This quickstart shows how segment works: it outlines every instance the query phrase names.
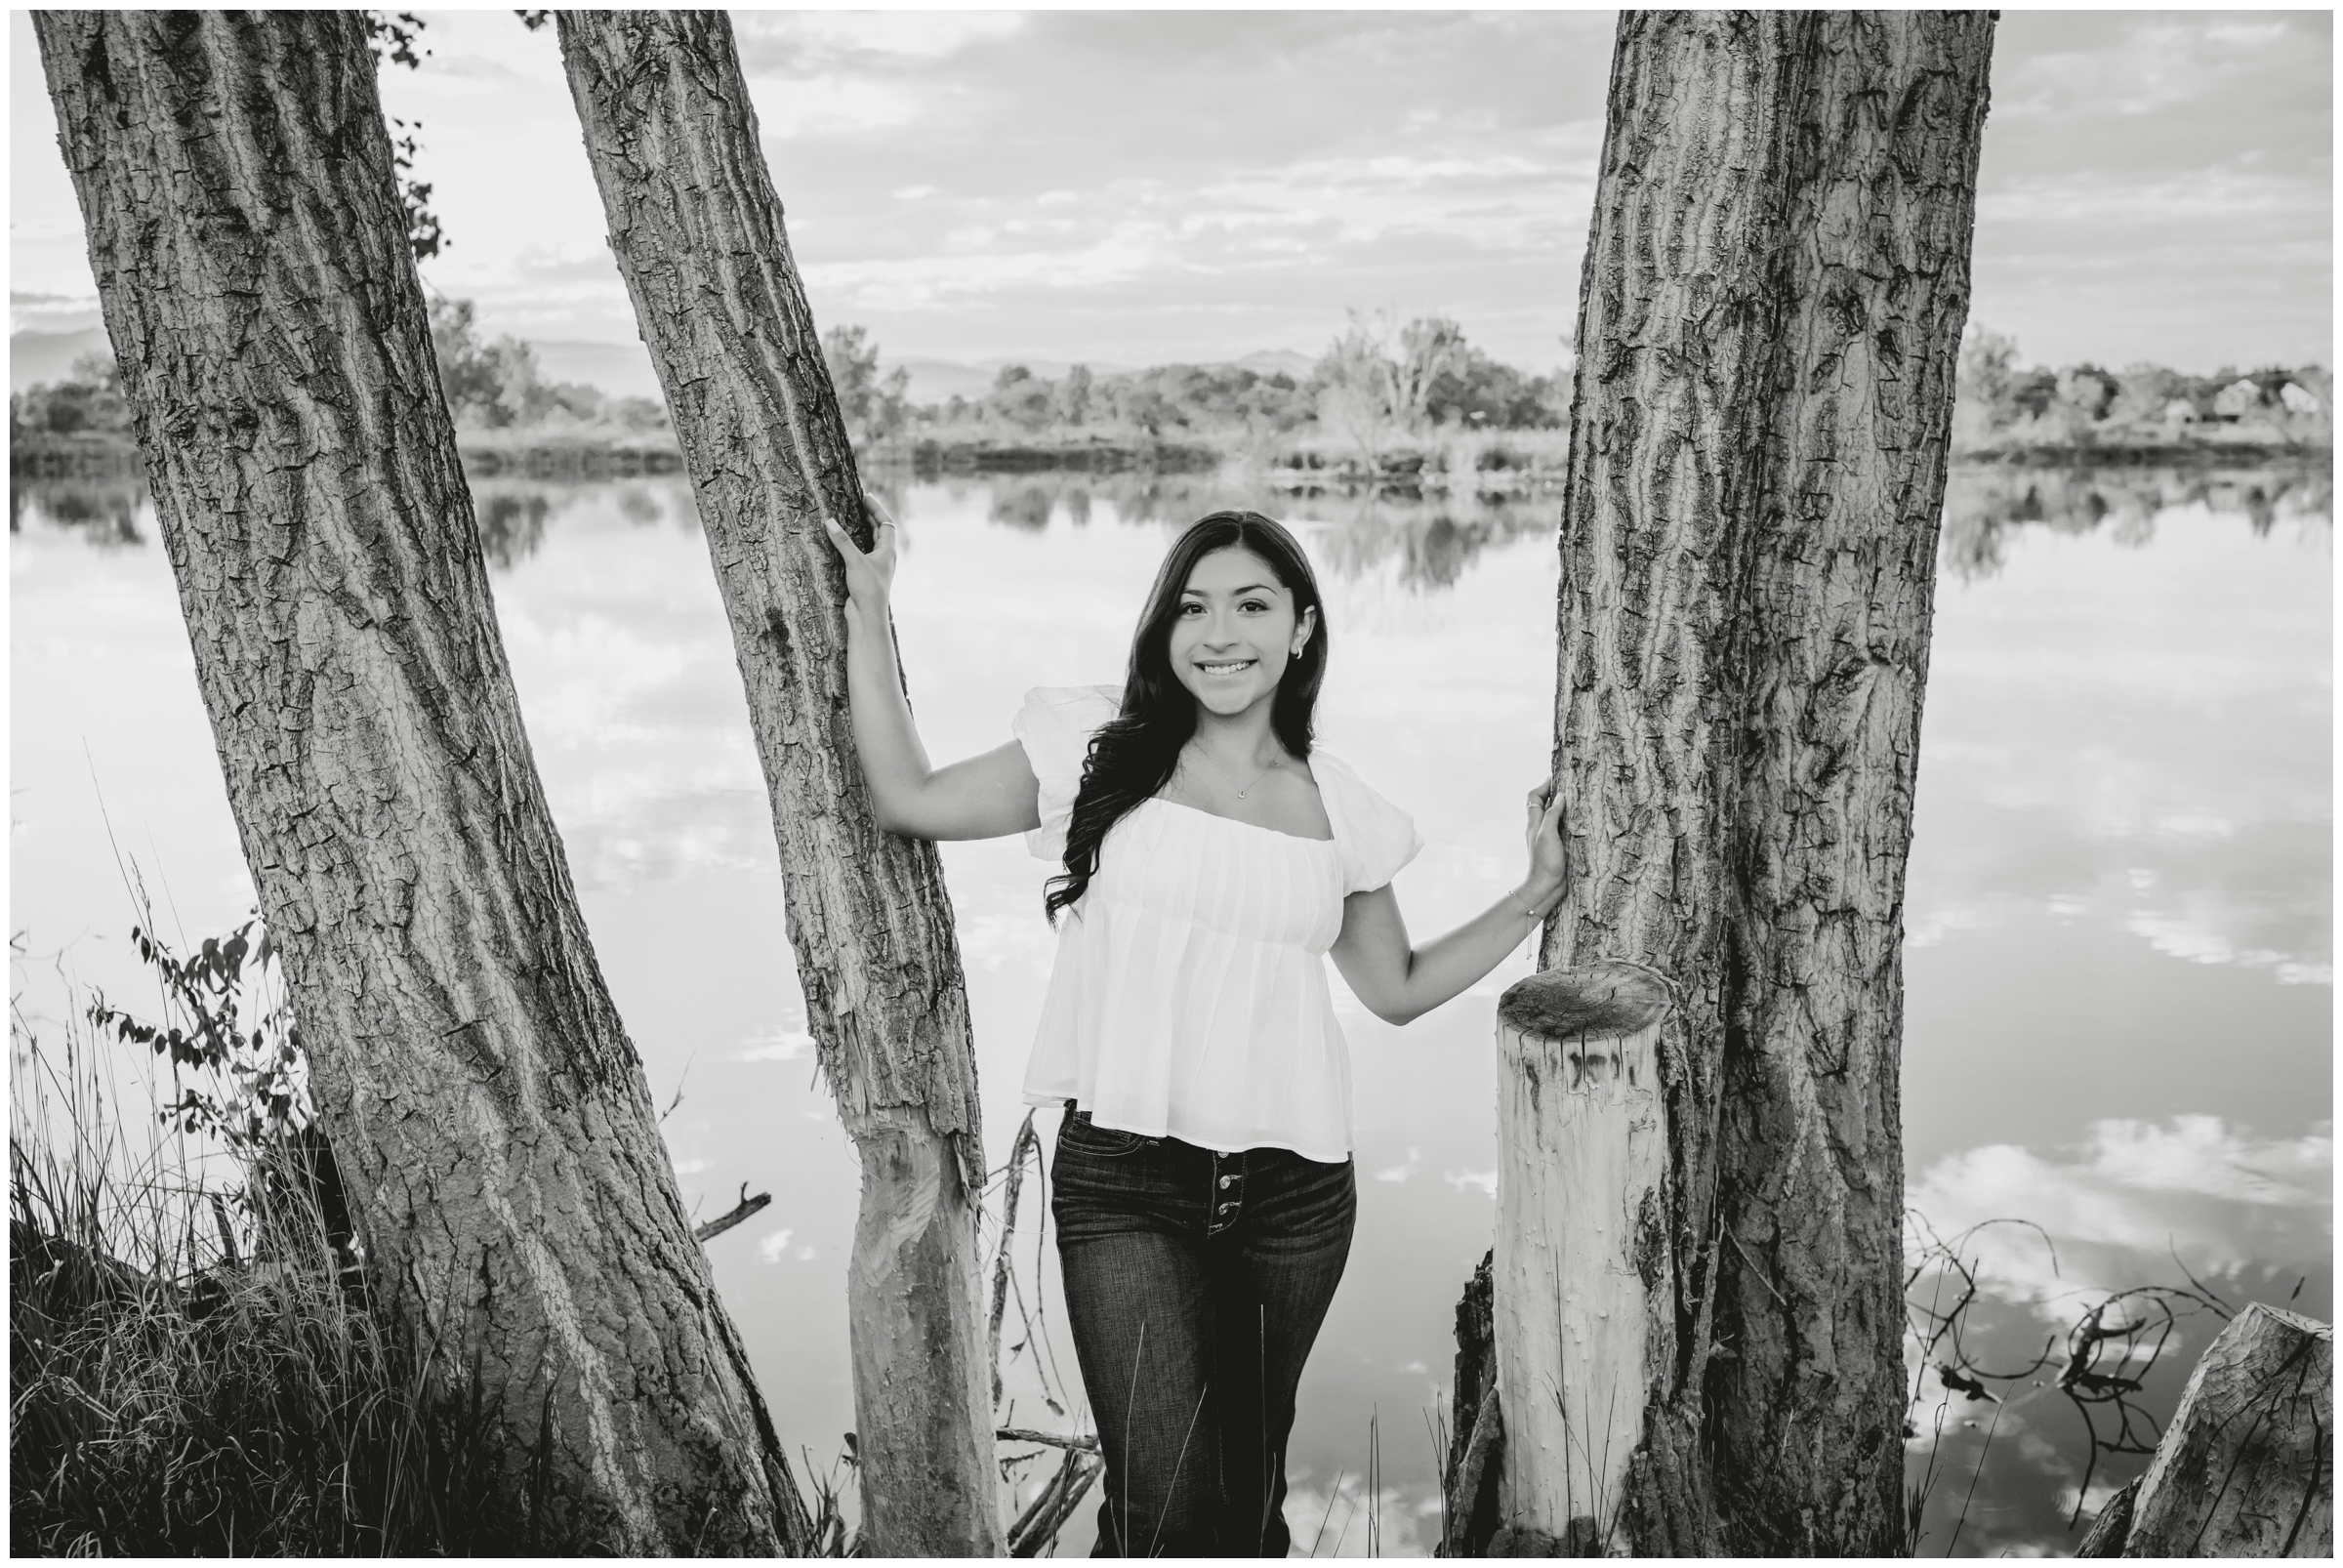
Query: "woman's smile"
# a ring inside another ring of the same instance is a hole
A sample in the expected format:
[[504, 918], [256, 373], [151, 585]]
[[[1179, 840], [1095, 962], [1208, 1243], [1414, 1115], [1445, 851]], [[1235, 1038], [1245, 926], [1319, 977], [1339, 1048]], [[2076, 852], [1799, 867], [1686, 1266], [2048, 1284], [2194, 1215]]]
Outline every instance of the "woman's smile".
[[1271, 697], [1315, 623], [1315, 606], [1296, 616], [1293, 594], [1267, 560], [1242, 546], [1228, 546], [1202, 557], [1192, 569], [1168, 633], [1166, 651], [1174, 674], [1209, 713], [1227, 719]]

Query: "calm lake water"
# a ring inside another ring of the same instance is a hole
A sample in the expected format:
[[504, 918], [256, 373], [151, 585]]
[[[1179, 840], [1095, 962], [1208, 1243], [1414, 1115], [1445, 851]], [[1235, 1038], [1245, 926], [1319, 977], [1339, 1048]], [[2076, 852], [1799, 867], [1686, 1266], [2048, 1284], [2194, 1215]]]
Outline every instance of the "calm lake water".
[[[2145, 1462], [2093, 1449], [2121, 1430], [2116, 1402], [2083, 1407], [2055, 1386], [2067, 1330], [2109, 1291], [2199, 1282], [2232, 1306], [2260, 1298], [2331, 1319], [2331, 487], [2323, 475], [2066, 476], [1961, 472], [1949, 504], [1908, 902], [1905, 1106], [1910, 1202], [1940, 1237], [2005, 1216], [1960, 1247], [1981, 1290], [1962, 1340], [1972, 1369], [2017, 1373], [2057, 1340], [2060, 1355], [1991, 1401], [1952, 1400], [1915, 1355], [1912, 1477], [1929, 1485], [1922, 1552], [2071, 1551], [2077, 1492], [2089, 1511]], [[843, 1284], [858, 1177], [803, 1032], [771, 830], [729, 639], [686, 488], [678, 480], [478, 487], [504, 641], [602, 965], [644, 1061], [684, 1190], [704, 1217], [728, 1209], [744, 1182], [775, 1203], [709, 1250], [790, 1448], [827, 1468], [851, 1423]], [[1458, 505], [1253, 495], [1234, 482], [1024, 479], [899, 488], [907, 544], [896, 615], [915, 706], [929, 754], [942, 761], [997, 745], [1028, 686], [1118, 681], [1135, 608], [1171, 535], [1213, 505], [1254, 503], [1294, 523], [1322, 572], [1334, 655], [1321, 711], [1322, 740], [1415, 816], [1428, 846], [1396, 883], [1413, 930], [1436, 934], [1480, 908], [1520, 873], [1518, 799], [1541, 775], [1551, 733], [1555, 571], [1551, 501]], [[134, 915], [115, 850], [142, 866], [166, 928], [197, 938], [238, 923], [253, 902], [152, 514], [135, 485], [25, 485], [12, 491], [12, 928], [18, 1011], [35, 1033], [58, 1034], [74, 986], [151, 997], [125, 940]], [[1296, 1550], [1363, 1554], [1371, 1424], [1381, 1453], [1380, 1549], [1422, 1553], [1438, 1533], [1431, 1420], [1445, 1417], [1455, 1301], [1493, 1229], [1493, 1004], [1531, 966], [1525, 949], [1470, 993], [1403, 1030], [1374, 1020], [1334, 982], [1355, 1055], [1362, 1211], [1353, 1260], [1303, 1386], [1292, 1465]], [[1023, 1111], [1016, 1091], [1054, 944], [1039, 903], [1047, 868], [1013, 839], [943, 849], [967, 972], [992, 1158], [1004, 1160]], [[1044, 1399], [1081, 1396], [1028, 1187], [1018, 1293], [1047, 1322], [1011, 1371], [1014, 1422], [1062, 1426]], [[2149, 1432], [2220, 1320], [2184, 1318], [2131, 1404]], [[1087, 1506], [1061, 1549], [1088, 1549]], [[1917, 1303], [1951, 1300], [1922, 1276]]]

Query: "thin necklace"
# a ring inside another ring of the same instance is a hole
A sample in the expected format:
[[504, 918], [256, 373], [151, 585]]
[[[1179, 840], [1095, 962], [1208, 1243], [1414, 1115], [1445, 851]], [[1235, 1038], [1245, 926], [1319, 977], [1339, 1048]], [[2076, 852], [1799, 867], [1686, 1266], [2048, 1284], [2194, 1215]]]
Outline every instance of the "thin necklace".
[[[1212, 766], [1233, 785], [1237, 782], [1233, 774], [1203, 751], [1198, 745], [1194, 749], [1196, 755]], [[1270, 766], [1263, 768], [1249, 785], [1236, 789], [1237, 798], [1242, 801], [1248, 797], [1251, 788], [1256, 787], [1277, 765], [1273, 763]]]

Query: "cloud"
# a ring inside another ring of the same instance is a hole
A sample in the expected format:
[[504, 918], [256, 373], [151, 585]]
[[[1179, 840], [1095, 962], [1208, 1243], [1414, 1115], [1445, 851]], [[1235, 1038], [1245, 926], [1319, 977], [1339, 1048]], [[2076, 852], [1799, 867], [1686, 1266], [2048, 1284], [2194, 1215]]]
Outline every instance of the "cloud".
[[2332, 206], [2323, 191], [2297, 179], [2230, 168], [2111, 179], [2105, 170], [2026, 176], [1979, 195], [1978, 217], [1980, 224], [2038, 221], [2065, 226], [2085, 222], [2167, 230], [2199, 221], [2292, 217], [2307, 223], [2322, 221]]
[[2141, 1190], [2185, 1192], [2255, 1205], [2316, 1206], [2331, 1202], [2332, 1134], [2258, 1142], [2243, 1138], [2212, 1115], [2180, 1115], [2167, 1127], [2116, 1119], [2097, 1124], [2094, 1173], [2111, 1181]]
[[1459, 1192], [1475, 1188], [1493, 1201], [1496, 1196], [1500, 1174], [1494, 1170], [1484, 1172], [1474, 1171], [1449, 1171], [1443, 1173], [1443, 1179]]
[[2112, 15], [2087, 27], [2033, 25], [2020, 13], [1995, 51], [1993, 114], [2012, 120], [2147, 118], [2226, 97], [2243, 83], [2268, 76], [2272, 62], [2290, 46], [2315, 48], [2323, 62], [2326, 46], [2318, 21], [2273, 19], [2254, 21], [2151, 14]]
[[[2252, 1264], [2322, 1259], [2331, 1245], [2332, 1133], [2330, 1123], [2292, 1137], [2257, 1138], [2214, 1116], [2181, 1115], [2164, 1124], [2114, 1119], [2094, 1123], [2084, 1146], [2062, 1158], [2007, 1144], [1983, 1145], [1940, 1160], [1908, 1189], [1908, 1205], [1947, 1241], [1976, 1226], [1960, 1253], [1977, 1263], [1980, 1280], [2007, 1300], [2031, 1303], [2052, 1322], [2066, 1323], [2076, 1298], [2144, 1284], [2143, 1271], [2173, 1256], [2199, 1277], [2229, 1276]], [[2005, 1217], [2030, 1220], [2048, 1233], [2056, 1252], [2026, 1226], [1986, 1223]]]
[[760, 128], [768, 141], [816, 135], [833, 136], [909, 127], [931, 115], [934, 106], [909, 84], [837, 77], [813, 77], [784, 80], [752, 80], [751, 89], [760, 99]]
[[2239, 946], [2239, 928], [2260, 926], [2260, 911], [2231, 909], [2216, 899], [2191, 899], [2190, 906], [2179, 912], [2135, 911], [2129, 916], [2125, 927], [2161, 953], [2187, 962], [2269, 969], [2280, 984], [2333, 984], [2332, 963], [2263, 947]]
[[731, 1058], [741, 1062], [793, 1061], [802, 1058], [813, 1046], [810, 1034], [805, 1030], [785, 1028], [749, 1037], [740, 1043], [742, 1047]]
[[802, 11], [740, 13], [733, 21], [745, 70], [751, 74], [809, 74], [858, 66], [872, 68], [884, 64], [926, 64], [958, 53], [976, 43], [1013, 38], [1025, 29], [1027, 18], [1013, 13], [959, 12], [860, 12]]

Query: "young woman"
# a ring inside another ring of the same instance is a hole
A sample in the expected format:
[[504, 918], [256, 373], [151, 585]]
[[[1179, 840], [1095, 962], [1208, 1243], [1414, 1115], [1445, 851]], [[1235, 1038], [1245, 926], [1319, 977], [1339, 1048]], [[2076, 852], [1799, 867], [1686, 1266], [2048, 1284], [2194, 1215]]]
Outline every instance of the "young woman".
[[897, 528], [874, 499], [877, 541], [867, 556], [832, 525], [848, 585], [849, 692], [860, 763], [882, 826], [909, 837], [956, 841], [1024, 832], [1035, 853], [1062, 865], [1044, 900], [1061, 939], [1024, 1089], [1028, 1103], [1065, 1105], [1051, 1185], [1068, 1315], [1106, 1465], [1096, 1555], [1286, 1555], [1284, 1454], [1300, 1372], [1344, 1266], [1355, 1215], [1348, 1061], [1321, 961], [1329, 954], [1359, 1000], [1383, 1020], [1403, 1024], [1459, 994], [1503, 960], [1559, 896], [1565, 879], [1558, 791], [1529, 793], [1527, 878], [1451, 934], [1413, 946], [1389, 880], [1421, 846], [1409, 818], [1313, 742], [1313, 708], [1327, 665], [1328, 636], [1314, 575], [1293, 535], [1258, 513], [1217, 512], [1191, 525], [1170, 549], [1142, 610], [1123, 685], [1030, 691], [1003, 747], [939, 769], [928, 763], [900, 687], [887, 622]]

